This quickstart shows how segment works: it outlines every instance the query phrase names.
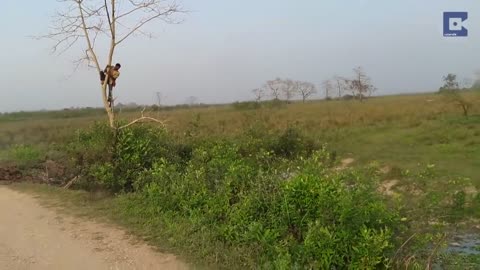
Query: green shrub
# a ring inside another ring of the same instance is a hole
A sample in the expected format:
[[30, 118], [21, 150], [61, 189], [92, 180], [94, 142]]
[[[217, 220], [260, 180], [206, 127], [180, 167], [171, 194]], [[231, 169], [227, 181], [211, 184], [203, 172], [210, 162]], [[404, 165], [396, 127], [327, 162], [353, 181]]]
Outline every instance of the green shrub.
[[[329, 162], [328, 153], [324, 150], [314, 153], [312, 157], [303, 160], [297, 170], [290, 173], [286, 180], [276, 171], [279, 167], [266, 171], [254, 159], [241, 156], [238, 145], [220, 142], [211, 146], [196, 149], [185, 171], [165, 160], [156, 163], [149, 172], [144, 173], [150, 177], [142, 193], [142, 215], [151, 216], [177, 216], [187, 218], [191, 226], [199, 230], [206, 226], [215, 237], [209, 241], [219, 241], [231, 246], [241, 246], [260, 251], [257, 255], [257, 263], [269, 268], [284, 267], [288, 269], [295, 268], [312, 268], [316, 269], [333, 268], [372, 269], [378, 266], [388, 266], [390, 253], [393, 246], [393, 231], [397, 229], [398, 215], [392, 209], [388, 209], [376, 192], [371, 176], [356, 172], [336, 174], [327, 169]], [[132, 201], [132, 206], [139, 202]]]
[[74, 159], [75, 166], [84, 169], [80, 172], [88, 182], [87, 186], [96, 187], [102, 187], [113, 192], [126, 191], [133, 191], [135, 187], [142, 189], [141, 182], [145, 179], [138, 179], [143, 172], [150, 169], [157, 160], [164, 158], [172, 162], [181, 163], [184, 159], [189, 158], [189, 148], [182, 145], [176, 144], [171, 137], [165, 131], [165, 130], [142, 125], [134, 126], [120, 130], [116, 132], [105, 125], [97, 124], [90, 130], [77, 132], [76, 138], [68, 147], [68, 151]]
[[236, 110], [253, 110], [261, 108], [261, 103], [252, 101], [247, 101], [245, 102], [236, 102], [232, 104], [232, 107]]
[[88, 168], [88, 167], [93, 164], [106, 162], [112, 159], [114, 136], [113, 130], [106, 125], [98, 123], [96, 123], [89, 129], [81, 130], [77, 130], [71, 142], [66, 147], [66, 151], [72, 158], [76, 166], [81, 168], [84, 167]]
[[318, 148], [312, 140], [304, 136], [297, 128], [289, 127], [273, 141], [272, 150], [278, 155], [285, 157], [290, 158], [301, 155], [310, 155], [314, 150]]
[[[396, 209], [389, 209], [377, 193], [375, 170], [335, 172], [331, 170], [332, 156], [325, 148], [321, 148], [293, 127], [279, 133], [271, 133], [256, 129], [248, 130], [243, 138], [216, 140], [206, 138], [186, 141], [180, 145], [164, 130], [146, 126], [134, 126], [115, 132], [97, 125], [90, 132], [79, 133], [76, 141], [71, 148], [86, 166], [83, 176], [94, 184], [114, 192], [137, 192], [124, 201], [126, 214], [137, 218], [137, 223], [148, 227], [148, 231], [171, 229], [176, 227], [156, 228], [160, 219], [164, 224], [173, 224], [179, 220], [184, 221], [191, 231], [201, 236], [189, 240], [201, 239], [202, 243], [187, 243], [191, 245], [204, 246], [206, 240], [213, 246], [221, 245], [234, 250], [240, 249], [250, 257], [239, 257], [239, 264], [255, 267], [294, 269], [308, 268], [315, 269], [333, 268], [338, 269], [371, 269], [388, 265], [393, 245], [393, 232], [398, 230], [399, 219]], [[80, 144], [87, 150], [82, 153]]]
[[6, 151], [5, 160], [10, 162], [14, 162], [17, 165], [24, 168], [38, 165], [44, 160], [45, 156], [39, 148], [30, 145], [26, 145], [20, 144], [22, 145], [15, 145]]

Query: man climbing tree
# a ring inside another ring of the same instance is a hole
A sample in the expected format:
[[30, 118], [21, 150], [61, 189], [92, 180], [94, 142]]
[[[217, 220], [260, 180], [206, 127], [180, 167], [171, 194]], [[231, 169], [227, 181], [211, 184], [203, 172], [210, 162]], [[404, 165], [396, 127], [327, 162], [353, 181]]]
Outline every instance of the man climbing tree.
[[[58, 11], [50, 33], [41, 37], [53, 39], [55, 43], [53, 47], [54, 51], [63, 52], [69, 49], [76, 48], [83, 53], [83, 57], [78, 60], [77, 64], [86, 63], [91, 67], [95, 67], [103, 82], [101, 86], [102, 99], [111, 128], [115, 128], [115, 116], [112, 104], [113, 99], [112, 92], [119, 75], [120, 65], [108, 68], [101, 73], [100, 56], [106, 56], [106, 65], [111, 66], [118, 45], [122, 44], [129, 38], [141, 35], [153, 36], [144, 29], [146, 25], [158, 21], [170, 23], [178, 23], [182, 21], [174, 15], [184, 12], [176, 0], [57, 0], [64, 6], [63, 10]], [[155, 120], [143, 116], [135, 121], [142, 120]], [[83, 48], [77, 48], [78, 40], [82, 42]], [[107, 49], [102, 53], [100, 49]]]
[[100, 78], [102, 87], [105, 83], [105, 81], [108, 77], [107, 87], [108, 85], [108, 96], [107, 101], [109, 102], [109, 106], [112, 107], [113, 101], [113, 89], [116, 85], [116, 81], [120, 75], [119, 71], [121, 67], [121, 64], [117, 63], [114, 67], [107, 65], [108, 66], [104, 69], [105, 70], [100, 72]]

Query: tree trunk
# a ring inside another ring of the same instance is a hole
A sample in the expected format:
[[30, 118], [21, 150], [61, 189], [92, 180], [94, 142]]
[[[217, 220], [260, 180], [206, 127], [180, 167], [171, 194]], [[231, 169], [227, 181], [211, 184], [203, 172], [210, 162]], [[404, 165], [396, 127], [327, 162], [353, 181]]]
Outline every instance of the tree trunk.
[[[77, 3], [78, 5], [80, 16], [82, 23], [82, 27], [84, 32], [88, 47], [88, 52], [90, 52], [89, 57], [93, 58], [95, 64], [98, 72], [97, 74], [101, 72], [101, 68], [96, 54], [93, 49], [92, 42], [89, 35], [87, 26], [85, 20], [85, 15], [84, 17], [82, 2], [78, 1]], [[110, 127], [114, 128], [114, 116], [113, 109], [109, 105], [107, 99], [107, 91], [106, 91], [109, 79], [107, 74], [104, 84], [101, 86], [102, 96], [104, 107], [107, 113], [108, 118]], [[113, 53], [114, 45], [112, 49], [111, 47], [110, 55], [113, 59]], [[112, 36], [114, 40], [114, 27], [112, 32]], [[112, 0], [112, 6], [114, 6], [114, 0]], [[111, 63], [111, 58], [110, 60]]]
[[[111, 41], [109, 54], [108, 59], [108, 65], [112, 67], [113, 58], [116, 45], [116, 28], [115, 5], [115, 0], [111, 0], [111, 19], [109, 16], [109, 21], [111, 33]], [[109, 75], [107, 74], [105, 82], [102, 89], [104, 105], [107, 112], [110, 127], [113, 128], [115, 127], [115, 117], [113, 109], [113, 90], [110, 103], [108, 101], [107, 94], [107, 88], [109, 80]], [[105, 5], [108, 11], [106, 0]]]
[[468, 109], [469, 109], [468, 105], [464, 105], [463, 103], [462, 107], [463, 111], [465, 117], [468, 117]]
[[110, 106], [108, 100], [107, 95], [108, 77], [107, 75], [105, 83], [103, 84], [101, 88], [102, 92], [102, 97], [104, 105], [105, 110], [106, 110], [109, 123], [110, 127], [113, 128], [115, 127], [115, 117], [113, 109], [113, 106]]

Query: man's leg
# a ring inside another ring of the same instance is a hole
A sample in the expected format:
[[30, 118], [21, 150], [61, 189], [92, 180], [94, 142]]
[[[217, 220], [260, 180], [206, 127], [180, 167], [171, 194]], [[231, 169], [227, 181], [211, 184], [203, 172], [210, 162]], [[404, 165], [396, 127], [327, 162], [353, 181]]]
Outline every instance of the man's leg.
[[108, 86], [109, 93], [108, 91], [108, 101], [111, 103], [113, 100], [112, 93], [113, 87], [110, 83]]
[[100, 71], [100, 80], [102, 85], [103, 85], [106, 78], [106, 74], [102, 71]]

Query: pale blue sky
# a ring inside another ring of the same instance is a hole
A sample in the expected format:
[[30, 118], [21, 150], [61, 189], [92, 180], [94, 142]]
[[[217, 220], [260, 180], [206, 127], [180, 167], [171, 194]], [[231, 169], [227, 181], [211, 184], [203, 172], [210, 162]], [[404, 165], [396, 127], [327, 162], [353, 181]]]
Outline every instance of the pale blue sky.
[[[155, 103], [155, 92], [160, 91], [165, 95], [167, 104], [183, 103], [188, 96], [195, 96], [204, 103], [219, 103], [251, 99], [251, 89], [261, 86], [265, 81], [278, 76], [310, 81], [318, 84], [336, 74], [349, 76], [353, 67], [360, 65], [370, 74], [381, 94], [432, 91], [440, 86], [442, 76], [449, 72], [457, 73], [460, 78], [468, 77], [473, 78], [475, 71], [480, 70], [479, 52], [480, 46], [480, 2], [476, 0], [412, 0], [396, 1], [374, 0], [296, 0], [246, 0], [238, 1], [216, 0], [182, 0], [184, 7], [192, 11], [185, 18], [185, 23], [180, 25], [154, 24], [157, 39], [135, 38], [120, 46], [115, 61], [123, 63], [122, 73], [116, 90], [119, 102]], [[101, 106], [96, 70], [84, 68], [73, 74], [72, 60], [83, 52], [77, 49], [60, 56], [50, 54], [51, 41], [45, 40], [38, 41], [28, 37], [48, 32], [50, 17], [60, 5], [55, 0], [0, 0], [0, 24], [2, 31], [0, 46], [0, 111], [55, 109], [74, 106]], [[442, 34], [442, 15], [443, 11], [469, 11], [469, 18], [466, 24], [469, 31], [468, 38], [444, 38]]]

